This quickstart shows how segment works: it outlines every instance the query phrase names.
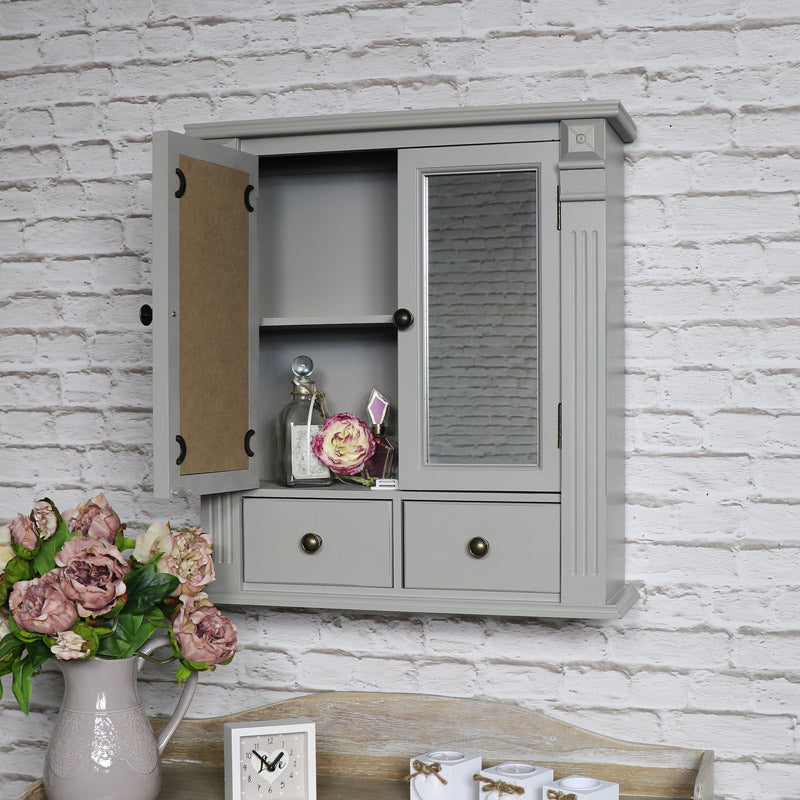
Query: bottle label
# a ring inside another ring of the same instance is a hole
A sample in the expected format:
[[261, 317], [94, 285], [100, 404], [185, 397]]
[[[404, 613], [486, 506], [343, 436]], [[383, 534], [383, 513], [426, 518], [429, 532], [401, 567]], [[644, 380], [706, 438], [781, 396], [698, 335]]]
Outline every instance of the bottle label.
[[330, 478], [329, 469], [321, 463], [314, 453], [310, 446], [310, 441], [321, 429], [321, 425], [291, 425], [291, 455], [292, 473], [295, 480], [314, 478]]

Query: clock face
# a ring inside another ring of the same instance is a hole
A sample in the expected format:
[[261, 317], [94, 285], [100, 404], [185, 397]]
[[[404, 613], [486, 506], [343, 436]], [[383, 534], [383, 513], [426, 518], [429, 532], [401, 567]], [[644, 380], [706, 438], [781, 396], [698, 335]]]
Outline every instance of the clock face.
[[293, 724], [277, 722], [231, 726], [229, 777], [229, 790], [232, 800], [313, 800], [315, 796], [315, 745], [313, 724], [298, 721]]
[[286, 798], [286, 800], [294, 800], [307, 797], [306, 774], [307, 752], [308, 745], [306, 732], [289, 732], [267, 735], [245, 736], [240, 740], [239, 765], [241, 776], [241, 800], [258, 800], [269, 798]]

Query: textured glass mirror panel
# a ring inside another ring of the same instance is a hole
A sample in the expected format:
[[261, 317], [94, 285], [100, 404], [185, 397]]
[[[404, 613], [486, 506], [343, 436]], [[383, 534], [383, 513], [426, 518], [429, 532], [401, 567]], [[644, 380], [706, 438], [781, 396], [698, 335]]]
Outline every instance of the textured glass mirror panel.
[[521, 170], [428, 174], [425, 179], [427, 237], [425, 247], [427, 305], [426, 358], [426, 455], [428, 464], [539, 465], [539, 435], [537, 170]]

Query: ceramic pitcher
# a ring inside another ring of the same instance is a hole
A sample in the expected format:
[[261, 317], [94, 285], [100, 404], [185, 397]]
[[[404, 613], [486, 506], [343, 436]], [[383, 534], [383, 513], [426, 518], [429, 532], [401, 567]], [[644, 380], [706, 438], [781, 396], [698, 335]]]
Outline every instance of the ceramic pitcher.
[[[140, 703], [137, 690], [137, 675], [145, 663], [144, 657], [135, 657], [113, 660], [95, 658], [88, 661], [59, 661], [65, 680], [65, 694], [46, 756], [43, 781], [47, 800], [156, 800], [161, 784], [160, 756], [187, 710], [197, 685], [197, 673], [193, 672], [186, 681], [177, 706], [170, 720], [156, 739]], [[145, 654], [170, 643], [166, 636], [153, 637], [140, 651]]]

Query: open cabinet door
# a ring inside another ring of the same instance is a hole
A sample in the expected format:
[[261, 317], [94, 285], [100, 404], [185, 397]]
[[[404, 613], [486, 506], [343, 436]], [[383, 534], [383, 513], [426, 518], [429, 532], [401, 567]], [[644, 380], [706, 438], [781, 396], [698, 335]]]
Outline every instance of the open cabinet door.
[[198, 495], [255, 488], [259, 482], [259, 463], [254, 454], [256, 446], [258, 343], [257, 229], [258, 157], [190, 136], [165, 131], [153, 134], [153, 283], [154, 491], [158, 497]]

